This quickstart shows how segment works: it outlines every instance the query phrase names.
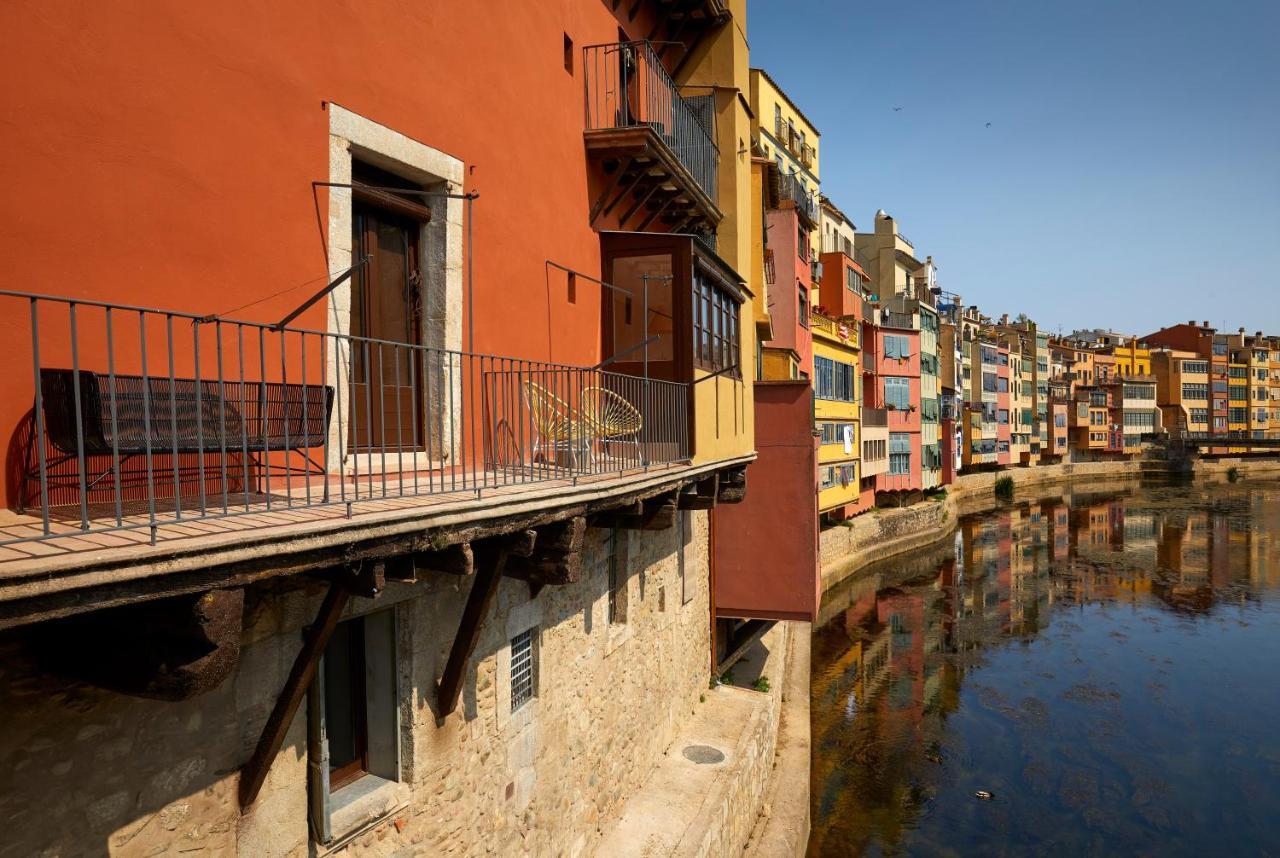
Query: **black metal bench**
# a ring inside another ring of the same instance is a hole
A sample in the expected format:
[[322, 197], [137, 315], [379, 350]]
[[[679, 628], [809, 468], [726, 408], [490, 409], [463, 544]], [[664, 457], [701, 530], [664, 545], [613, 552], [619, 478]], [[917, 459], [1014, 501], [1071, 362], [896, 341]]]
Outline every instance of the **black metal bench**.
[[177, 379], [80, 371], [80, 427], [75, 420], [74, 370], [45, 369], [40, 372], [46, 436], [57, 449], [67, 454], [129, 454], [156, 453], [276, 452], [308, 449], [324, 445], [333, 404], [334, 390], [331, 386], [266, 382]]
[[[79, 371], [79, 426], [76, 415], [76, 370], [41, 369], [41, 394], [45, 436], [49, 449], [45, 481], [50, 488], [73, 489], [78, 483], [90, 490], [115, 473], [117, 484], [127, 476], [117, 465], [147, 454], [175, 459], [158, 470], [179, 475], [185, 484], [192, 477], [175, 457], [229, 454], [253, 459], [258, 454], [305, 451], [325, 446], [333, 405], [334, 387], [326, 385], [181, 379]], [[36, 495], [41, 475], [34, 455], [30, 457], [21, 506]], [[85, 458], [84, 483], [79, 483], [77, 461], [82, 453]]]

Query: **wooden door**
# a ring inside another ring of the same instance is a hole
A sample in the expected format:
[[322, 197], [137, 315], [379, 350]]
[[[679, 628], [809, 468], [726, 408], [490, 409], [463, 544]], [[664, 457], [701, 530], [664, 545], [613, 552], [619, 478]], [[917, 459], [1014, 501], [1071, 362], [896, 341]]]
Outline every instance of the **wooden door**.
[[370, 261], [358, 269], [352, 281], [351, 331], [352, 335], [351, 442], [360, 450], [412, 451], [422, 448], [423, 395], [420, 375], [424, 366], [421, 350], [414, 347], [422, 345], [422, 297], [420, 267], [420, 223], [371, 205], [357, 204], [353, 210], [353, 258], [358, 260], [367, 255]]

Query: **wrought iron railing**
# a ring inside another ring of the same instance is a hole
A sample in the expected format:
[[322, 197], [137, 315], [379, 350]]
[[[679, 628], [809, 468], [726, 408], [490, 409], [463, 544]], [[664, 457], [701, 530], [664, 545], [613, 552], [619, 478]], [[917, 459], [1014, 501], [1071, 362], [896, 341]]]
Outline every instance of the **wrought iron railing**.
[[819, 221], [819, 204], [817, 194], [806, 189], [798, 177], [793, 174], [781, 174], [779, 178], [780, 199], [793, 202], [799, 214], [811, 224], [816, 226]]
[[823, 233], [821, 247], [823, 253], [842, 253], [846, 256], [853, 258], [854, 254], [853, 242], [848, 238], [839, 234], [829, 233]]
[[364, 511], [366, 502], [455, 493], [479, 496], [485, 489], [620, 473], [688, 460], [688, 385], [570, 365], [464, 352], [355, 336], [102, 302], [0, 291], [5, 319], [28, 320], [29, 340], [9, 343], [10, 353], [30, 355], [11, 364], [11, 402], [32, 402], [9, 443], [8, 504], [20, 514], [0, 529], [0, 545], [92, 533], [149, 529], [152, 541], [163, 526], [327, 505], [345, 505], [347, 516]]
[[712, 200], [717, 201], [718, 148], [715, 141], [714, 104], [710, 96], [683, 97], [649, 41], [636, 41], [587, 46], [584, 51], [586, 127], [588, 131], [607, 129], [646, 127], [651, 128]]
[[900, 329], [915, 329], [915, 319], [914, 314], [908, 313], [904, 313], [885, 309], [881, 311], [881, 325], [885, 327]]

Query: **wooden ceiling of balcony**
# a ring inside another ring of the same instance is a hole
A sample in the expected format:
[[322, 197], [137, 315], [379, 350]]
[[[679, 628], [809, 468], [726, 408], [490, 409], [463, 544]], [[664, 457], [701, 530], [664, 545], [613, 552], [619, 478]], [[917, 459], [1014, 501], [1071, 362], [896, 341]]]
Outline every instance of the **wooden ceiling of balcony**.
[[680, 50], [683, 42], [683, 53], [676, 65], [672, 75], [678, 76], [684, 65], [695, 52], [696, 45], [712, 27], [728, 20], [731, 16], [724, 0], [611, 0], [614, 14], [624, 14], [628, 22], [634, 21], [646, 2], [651, 3], [656, 9], [653, 25], [644, 38], [654, 43], [660, 59], [669, 51]]
[[593, 204], [590, 215], [591, 225], [596, 226], [600, 220], [616, 213], [618, 230], [643, 231], [661, 222], [670, 232], [707, 233], [713, 231], [723, 216], [716, 204], [678, 159], [654, 129], [645, 124], [631, 127], [589, 130], [584, 133], [588, 156], [601, 163], [608, 180]]

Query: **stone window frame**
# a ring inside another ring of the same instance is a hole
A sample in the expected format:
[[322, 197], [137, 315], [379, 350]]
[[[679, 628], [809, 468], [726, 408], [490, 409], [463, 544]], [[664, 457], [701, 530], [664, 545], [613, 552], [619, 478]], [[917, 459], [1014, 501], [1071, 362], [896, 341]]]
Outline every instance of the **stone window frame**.
[[[518, 733], [536, 721], [547, 680], [546, 670], [547, 660], [544, 656], [545, 631], [541, 601], [529, 600], [510, 608], [502, 634], [502, 644], [495, 654], [495, 680], [494, 684], [496, 725], [508, 737]], [[532, 647], [535, 678], [532, 697], [517, 710], [512, 712], [511, 641], [529, 630], [534, 632]]]
[[[328, 158], [329, 169], [327, 245], [329, 270], [334, 278], [353, 264], [352, 229], [352, 199], [351, 184], [353, 160], [364, 162], [419, 184], [426, 190], [457, 194], [463, 192], [465, 169], [462, 160], [334, 103], [329, 103]], [[464, 287], [463, 256], [463, 199], [430, 197], [425, 199], [434, 216], [422, 228], [420, 262], [423, 294], [421, 326], [426, 347], [458, 353], [462, 348]], [[350, 439], [349, 416], [337, 408], [330, 424], [329, 462], [325, 464], [332, 470], [354, 473], [358, 457], [360, 473], [374, 474], [382, 469], [382, 456], [354, 453], [343, 448], [338, 439]], [[343, 336], [350, 332], [352, 282], [348, 279], [331, 293], [326, 312], [326, 330]], [[340, 403], [350, 403], [349, 371], [345, 347], [327, 349], [327, 382], [339, 389]], [[426, 409], [437, 407], [444, 416], [461, 413], [461, 386], [455, 382], [454, 389], [441, 396], [452, 401], [425, 404]], [[426, 468], [442, 456], [454, 457], [454, 449], [417, 452], [405, 465]]]
[[406, 727], [403, 709], [406, 690], [412, 687], [411, 672], [412, 649], [404, 632], [413, 625], [409, 602], [403, 601], [389, 605], [371, 600], [358, 600], [346, 611], [341, 623], [360, 617], [366, 618], [366, 637], [369, 617], [387, 617], [389, 628], [382, 636], [389, 650], [392, 668], [386, 676], [387, 684], [375, 685], [373, 694], [385, 695], [391, 732], [383, 743], [386, 747], [384, 761], [370, 766], [379, 768], [333, 792], [329, 791], [322, 722], [324, 707], [324, 660], [322, 655], [307, 695], [307, 784], [310, 836], [322, 853], [339, 849], [356, 836], [408, 806], [411, 801], [411, 792], [405, 770], [407, 756], [405, 745], [411, 731]]
[[681, 607], [687, 605], [695, 598], [695, 588], [691, 587], [688, 577], [692, 567], [696, 570], [697, 565], [694, 538], [695, 525], [692, 512], [688, 510], [678, 510], [676, 528], [678, 567], [681, 589]]
[[[605, 553], [605, 579], [603, 615], [606, 637], [605, 656], [609, 656], [630, 639], [632, 626], [630, 619], [630, 568], [632, 555], [630, 534], [625, 529], [613, 528], [611, 537], [607, 537], [602, 546]], [[616, 589], [610, 586], [610, 568], [617, 561]], [[615, 618], [611, 618], [609, 604], [611, 597], [620, 610]]]

